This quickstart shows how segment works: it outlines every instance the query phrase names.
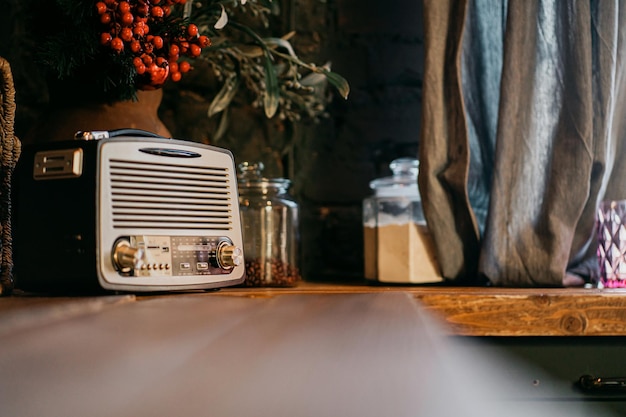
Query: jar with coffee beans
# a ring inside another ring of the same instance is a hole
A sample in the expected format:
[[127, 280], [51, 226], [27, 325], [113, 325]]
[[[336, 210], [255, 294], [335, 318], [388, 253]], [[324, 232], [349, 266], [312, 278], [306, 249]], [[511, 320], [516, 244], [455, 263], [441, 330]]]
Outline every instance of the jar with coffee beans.
[[256, 287], [287, 287], [296, 286], [301, 279], [298, 264], [299, 236], [298, 205], [287, 191], [291, 182], [284, 178], [264, 178], [262, 172], [264, 167], [262, 163], [244, 162], [238, 165], [239, 171], [238, 180], [239, 200], [244, 247], [246, 274], [245, 286]]

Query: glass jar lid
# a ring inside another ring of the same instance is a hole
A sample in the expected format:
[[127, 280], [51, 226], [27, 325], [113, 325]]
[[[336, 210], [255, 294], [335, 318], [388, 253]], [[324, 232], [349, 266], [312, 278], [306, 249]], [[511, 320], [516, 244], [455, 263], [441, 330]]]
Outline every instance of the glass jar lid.
[[411, 197], [419, 197], [419, 193], [417, 180], [419, 169], [419, 161], [414, 158], [399, 158], [392, 161], [389, 166], [393, 174], [392, 176], [376, 179], [370, 182], [370, 186], [375, 192], [377, 196], [390, 197], [402, 196]]
[[262, 176], [262, 172], [264, 168], [264, 164], [261, 162], [250, 163], [252, 162], [243, 162], [238, 165], [239, 172], [238, 177], [238, 185], [240, 190], [249, 190], [264, 193], [270, 191], [282, 193], [288, 189], [291, 183], [291, 181], [285, 178], [277, 178], [269, 179]]

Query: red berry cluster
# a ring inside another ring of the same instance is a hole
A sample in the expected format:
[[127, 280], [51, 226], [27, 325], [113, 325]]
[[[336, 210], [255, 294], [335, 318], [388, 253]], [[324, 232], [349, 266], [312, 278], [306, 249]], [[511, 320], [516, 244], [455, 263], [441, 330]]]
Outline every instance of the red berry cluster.
[[100, 22], [104, 29], [100, 36], [100, 44], [109, 47], [116, 53], [120, 54], [124, 51], [130, 51], [134, 68], [140, 77], [139, 88], [148, 89], [158, 88], [164, 84], [168, 77], [175, 81], [179, 81], [184, 73], [190, 71], [190, 65], [188, 61], [179, 61], [181, 56], [187, 56], [193, 58], [199, 56], [203, 48], [210, 46], [211, 42], [207, 36], [199, 35], [197, 26], [191, 23], [186, 26], [180, 26], [176, 32], [150, 33], [171, 14], [172, 7], [184, 4], [187, 0], [99, 0], [95, 5]]

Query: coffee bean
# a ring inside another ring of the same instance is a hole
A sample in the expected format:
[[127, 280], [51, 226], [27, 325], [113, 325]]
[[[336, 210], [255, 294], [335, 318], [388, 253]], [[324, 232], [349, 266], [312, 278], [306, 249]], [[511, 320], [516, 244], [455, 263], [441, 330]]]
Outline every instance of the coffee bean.
[[289, 287], [296, 286], [301, 279], [298, 268], [280, 259], [271, 259], [263, 261], [260, 259], [247, 259], [245, 263], [246, 277], [244, 285], [250, 287]]

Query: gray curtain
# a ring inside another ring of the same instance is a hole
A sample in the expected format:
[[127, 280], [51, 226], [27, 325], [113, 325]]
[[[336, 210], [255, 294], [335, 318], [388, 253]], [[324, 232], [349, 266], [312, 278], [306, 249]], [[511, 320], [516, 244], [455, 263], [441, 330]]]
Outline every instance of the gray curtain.
[[426, 48], [419, 178], [425, 213], [434, 241], [443, 276], [458, 283], [486, 283], [505, 286], [548, 286], [579, 285], [597, 276], [594, 227], [596, 206], [602, 199], [626, 199], [626, 87], [625, 50], [626, 16], [623, 2], [606, 0], [424, 0], [424, 15]]

